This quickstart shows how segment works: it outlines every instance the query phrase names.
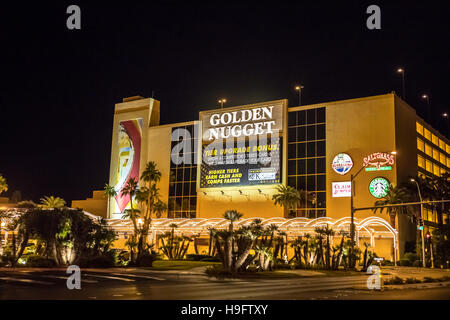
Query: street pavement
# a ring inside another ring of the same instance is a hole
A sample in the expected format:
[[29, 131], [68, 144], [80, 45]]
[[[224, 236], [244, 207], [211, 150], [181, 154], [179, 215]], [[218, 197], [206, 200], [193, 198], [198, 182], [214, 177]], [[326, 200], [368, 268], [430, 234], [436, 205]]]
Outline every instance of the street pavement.
[[380, 292], [369, 291], [363, 289], [367, 280], [367, 275], [330, 277], [330, 276], [270, 279], [232, 279], [222, 280], [208, 277], [200, 272], [178, 271], [156, 271], [140, 269], [117, 269], [90, 269], [82, 270], [81, 277], [81, 289], [69, 290], [66, 285], [67, 275], [64, 270], [30, 270], [22, 271], [18, 269], [11, 271], [0, 270], [0, 300], [11, 299], [37, 299], [64, 300], [68, 299], [99, 300], [123, 299], [130, 300], [146, 299], [159, 300], [225, 300], [229, 299], [238, 300], [252, 299], [309, 300], [382, 299], [450, 299], [450, 286], [443, 287], [446, 283], [435, 289], [419, 289], [387, 290]]

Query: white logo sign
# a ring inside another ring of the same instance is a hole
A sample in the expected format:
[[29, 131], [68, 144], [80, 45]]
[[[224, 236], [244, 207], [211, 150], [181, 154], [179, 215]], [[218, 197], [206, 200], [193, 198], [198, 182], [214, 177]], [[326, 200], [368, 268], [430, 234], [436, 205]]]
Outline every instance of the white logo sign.
[[333, 182], [332, 185], [332, 197], [350, 197], [351, 195], [351, 182], [349, 181], [345, 181], [347, 182]]
[[344, 175], [350, 171], [353, 166], [353, 163], [351, 158], [348, 154], [342, 153], [338, 153], [334, 158], [332, 163], [332, 167], [336, 173], [337, 172], [339, 174]]

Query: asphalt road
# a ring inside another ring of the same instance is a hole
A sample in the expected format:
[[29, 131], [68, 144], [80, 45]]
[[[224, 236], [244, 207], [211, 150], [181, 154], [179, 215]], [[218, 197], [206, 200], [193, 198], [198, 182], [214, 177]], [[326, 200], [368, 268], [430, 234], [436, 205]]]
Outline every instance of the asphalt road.
[[82, 281], [80, 290], [69, 290], [66, 285], [67, 274], [63, 271], [56, 271], [30, 272], [0, 272], [0, 300], [13, 299], [45, 299], [56, 300], [77, 299], [98, 300], [125, 299], [137, 300], [142, 299], [167, 300], [260, 300], [269, 299], [292, 300], [341, 300], [354, 299], [358, 300], [415, 299], [439, 299], [450, 300], [450, 288], [389, 290], [378, 292], [368, 291], [354, 288], [365, 284], [367, 276], [316, 277], [279, 279], [244, 279], [222, 280], [211, 278], [201, 274], [196, 274], [139, 270], [127, 271], [95, 270], [82, 271]]

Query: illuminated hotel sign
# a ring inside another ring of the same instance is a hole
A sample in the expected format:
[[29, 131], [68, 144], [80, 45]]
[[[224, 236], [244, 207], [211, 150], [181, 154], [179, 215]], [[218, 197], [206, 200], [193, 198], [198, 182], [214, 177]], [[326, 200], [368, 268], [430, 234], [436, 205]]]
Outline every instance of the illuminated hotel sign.
[[392, 166], [395, 162], [394, 155], [389, 153], [385, 153], [377, 152], [378, 153], [373, 153], [364, 158], [363, 162], [364, 160], [365, 171], [373, 171], [388, 170], [392, 170]]
[[370, 194], [376, 198], [382, 198], [386, 196], [388, 192], [388, 190], [390, 183], [388, 180], [382, 177], [377, 177], [370, 182], [369, 186], [369, 190]]
[[252, 108], [247, 108], [220, 112], [218, 111], [202, 113], [201, 121], [202, 119], [203, 141], [210, 142], [216, 139], [230, 138], [235, 138], [243, 136], [251, 136], [265, 134], [270, 134], [277, 130], [282, 131], [282, 118], [283, 112], [282, 103], [272, 105], [266, 105], [256, 106]]
[[351, 197], [351, 183], [350, 181], [346, 181], [344, 182], [333, 182], [332, 185], [332, 197]]
[[334, 158], [332, 163], [332, 167], [336, 173], [343, 175], [344, 175], [350, 171], [353, 166], [353, 163], [351, 158], [348, 154], [342, 153], [338, 153]]
[[285, 106], [283, 101], [277, 101], [273, 103], [264, 103], [246, 106], [209, 111], [199, 113], [202, 126], [202, 160], [200, 168], [200, 188], [209, 188], [277, 184], [281, 183], [281, 152], [282, 140], [280, 136], [283, 126], [283, 111]]

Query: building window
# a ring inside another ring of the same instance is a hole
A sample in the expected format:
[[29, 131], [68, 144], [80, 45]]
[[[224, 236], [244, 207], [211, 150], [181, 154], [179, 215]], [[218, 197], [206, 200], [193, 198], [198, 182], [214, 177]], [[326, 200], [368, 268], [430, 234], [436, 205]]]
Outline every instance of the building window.
[[420, 123], [416, 122], [416, 130], [419, 134], [423, 136], [423, 129], [424, 129], [422, 125]]
[[446, 164], [446, 158], [445, 154], [441, 152], [439, 155], [440, 157], [439, 161], [445, 166]]
[[439, 140], [439, 144], [440, 150], [441, 148], [444, 152], [445, 150], [445, 145], [446, 145], [444, 141], [440, 139]]
[[436, 145], [437, 147], [439, 144], [438, 137], [436, 135], [432, 134], [432, 143]]
[[425, 153], [431, 157], [432, 157], [432, 149], [430, 145], [426, 143], [425, 144]]
[[423, 157], [419, 156], [418, 157], [418, 166], [422, 168], [425, 168], [425, 159]]
[[311, 218], [326, 216], [326, 163], [325, 159], [326, 153], [326, 129], [325, 118], [326, 120], [325, 108], [312, 109], [289, 112], [288, 145], [288, 185], [293, 187], [302, 192], [306, 192], [309, 197], [305, 203], [301, 204], [297, 210], [296, 215]]
[[439, 161], [439, 153], [437, 149], [433, 148], [432, 150], [433, 156], [434, 159], [438, 161]]
[[432, 140], [431, 137], [431, 133], [428, 129], [424, 128], [424, 135], [426, 139], [430, 141]]
[[[169, 184], [168, 218], [196, 218], [197, 194], [196, 189], [197, 167], [196, 163], [197, 152], [194, 148], [194, 125], [189, 125], [187, 126], [176, 127], [172, 128], [172, 132], [177, 129], [185, 129], [189, 132], [190, 138], [185, 141], [190, 147], [185, 148], [191, 152], [185, 154], [190, 161], [190, 163], [175, 164], [171, 158]], [[172, 142], [172, 147], [184, 139], [181, 136], [179, 141]]]
[[440, 174], [440, 170], [438, 165], [434, 164], [433, 165], [433, 171], [434, 175], [439, 176]]
[[426, 161], [426, 170], [432, 173], [433, 171], [433, 165], [431, 161], [427, 160]]
[[423, 152], [424, 152], [424, 144], [423, 140], [422, 140], [418, 138], [417, 139], [417, 146], [418, 150], [419, 150]]

